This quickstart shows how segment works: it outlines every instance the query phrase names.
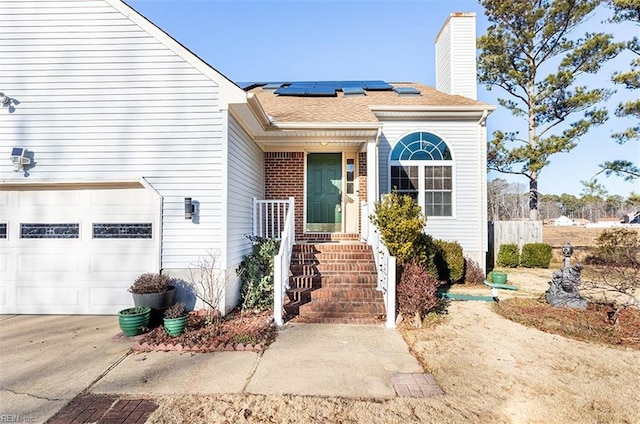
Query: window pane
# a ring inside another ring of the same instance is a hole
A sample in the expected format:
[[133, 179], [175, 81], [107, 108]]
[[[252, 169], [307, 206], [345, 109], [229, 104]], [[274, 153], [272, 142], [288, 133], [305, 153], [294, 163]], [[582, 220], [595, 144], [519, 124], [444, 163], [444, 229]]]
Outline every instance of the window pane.
[[23, 239], [52, 238], [79, 238], [79, 224], [35, 224], [28, 223], [24, 224], [20, 224], [20, 237]]
[[7, 224], [5, 223], [0, 223], [0, 239], [6, 239], [7, 237]]
[[152, 238], [152, 223], [111, 224], [103, 223], [94, 224], [93, 225], [93, 238], [120, 238], [118, 239], [127, 238], [125, 239], [142, 238], [148, 239]]
[[412, 198], [417, 199], [418, 195], [418, 167], [413, 167], [391, 166], [391, 189], [397, 191], [401, 194], [409, 194]]

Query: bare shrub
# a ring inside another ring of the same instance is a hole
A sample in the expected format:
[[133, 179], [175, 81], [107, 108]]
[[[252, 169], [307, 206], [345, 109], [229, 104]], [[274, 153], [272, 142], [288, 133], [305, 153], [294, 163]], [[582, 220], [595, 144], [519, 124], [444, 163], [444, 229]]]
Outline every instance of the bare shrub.
[[640, 287], [640, 237], [636, 231], [623, 228], [615, 228], [602, 232], [596, 240], [596, 249], [590, 261], [594, 265], [591, 269], [594, 276], [593, 280], [584, 282], [583, 288], [602, 294], [605, 299], [613, 301], [615, 305], [609, 316], [610, 323], [617, 323], [620, 312], [627, 307], [640, 307], [640, 296], [638, 292]]
[[189, 268], [190, 282], [190, 286], [196, 297], [203, 302], [207, 311], [208, 318], [212, 321], [219, 322], [221, 315], [219, 310], [219, 306], [224, 297], [225, 289], [227, 285], [227, 273], [219, 267], [218, 261], [220, 252], [208, 251], [206, 255], [201, 257]]
[[424, 265], [414, 260], [406, 264], [402, 267], [400, 281], [397, 287], [398, 308], [401, 314], [413, 317], [413, 326], [420, 327], [422, 322], [422, 318], [429, 312], [437, 308], [440, 304], [440, 300], [437, 296], [437, 289], [442, 283], [430, 274]]
[[469, 258], [465, 258], [465, 267], [464, 282], [465, 284], [476, 285], [483, 284], [485, 277], [485, 273], [477, 262]]

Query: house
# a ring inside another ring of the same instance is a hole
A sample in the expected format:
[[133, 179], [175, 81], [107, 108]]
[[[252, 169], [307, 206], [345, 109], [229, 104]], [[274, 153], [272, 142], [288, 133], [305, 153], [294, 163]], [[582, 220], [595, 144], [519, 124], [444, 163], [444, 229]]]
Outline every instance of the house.
[[112, 314], [131, 303], [127, 287], [141, 272], [158, 271], [184, 279], [200, 258], [212, 253], [227, 282], [219, 307], [228, 312], [239, 300], [239, 281], [234, 270], [251, 246], [246, 236], [274, 217], [255, 216], [260, 200], [283, 201], [293, 196], [295, 242], [372, 240], [367, 223], [375, 201], [395, 188], [416, 198], [429, 216], [426, 231], [437, 238], [459, 241], [466, 255], [484, 265], [487, 248], [486, 185], [486, 118], [495, 107], [476, 100], [475, 14], [453, 13], [437, 36], [437, 90], [426, 85], [377, 81], [235, 84], [120, 0], [64, 3], [42, 0], [34, 7], [17, 2], [4, 3], [0, 15], [4, 44], [0, 52], [0, 131], [0, 149], [6, 156], [0, 165], [0, 314]]
[[569, 218], [564, 215], [562, 215], [554, 220], [553, 225], [556, 226], [572, 226], [576, 225], [573, 219]]

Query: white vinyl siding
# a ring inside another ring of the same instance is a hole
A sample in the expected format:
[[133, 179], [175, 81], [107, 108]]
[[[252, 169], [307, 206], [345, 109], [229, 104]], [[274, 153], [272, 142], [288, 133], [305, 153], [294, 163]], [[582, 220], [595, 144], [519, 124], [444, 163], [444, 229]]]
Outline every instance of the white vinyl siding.
[[[222, 248], [226, 210], [222, 199], [225, 191], [225, 113], [230, 82], [188, 53], [180, 52], [176, 42], [132, 13], [127, 17], [126, 6], [104, 1], [19, 1], [3, 2], [0, 14], [0, 71], [1, 91], [17, 101], [12, 111], [2, 108], [0, 150], [8, 152], [12, 146], [25, 147], [34, 154], [35, 167], [28, 170], [28, 175], [13, 171], [10, 161], [0, 163], [0, 180], [12, 182], [63, 181], [84, 182], [122, 180], [137, 181], [143, 178], [163, 196], [161, 268], [187, 269], [209, 250]], [[192, 197], [199, 211], [193, 221], [184, 219], [184, 197]]]
[[226, 178], [227, 184], [226, 209], [227, 218], [226, 235], [226, 266], [229, 271], [228, 280], [229, 284], [226, 291], [225, 300], [226, 307], [231, 308], [239, 301], [240, 287], [240, 281], [234, 271], [245, 255], [251, 252], [251, 243], [246, 236], [252, 234], [253, 224], [253, 198], [264, 199], [264, 158], [263, 153], [258, 146], [231, 115], [228, 115], [228, 133], [229, 141], [227, 155], [227, 173]]
[[476, 22], [475, 14], [452, 14], [442, 28], [436, 40], [436, 89], [451, 94], [461, 95], [473, 99], [477, 99], [477, 82], [476, 75], [477, 71], [476, 58]]
[[[466, 252], [481, 252], [486, 250], [485, 243], [486, 231], [481, 230], [487, 226], [481, 209], [487, 206], [482, 199], [480, 182], [486, 179], [486, 167], [483, 163], [481, 151], [486, 147], [480, 141], [477, 120], [465, 120], [467, 121], [385, 122], [379, 148], [380, 193], [390, 192], [389, 157], [392, 148], [403, 136], [416, 131], [423, 131], [432, 133], [443, 139], [451, 150], [453, 161], [453, 216], [449, 217], [428, 216], [425, 232], [439, 239], [458, 241]], [[428, 161], [423, 164], [429, 165]]]

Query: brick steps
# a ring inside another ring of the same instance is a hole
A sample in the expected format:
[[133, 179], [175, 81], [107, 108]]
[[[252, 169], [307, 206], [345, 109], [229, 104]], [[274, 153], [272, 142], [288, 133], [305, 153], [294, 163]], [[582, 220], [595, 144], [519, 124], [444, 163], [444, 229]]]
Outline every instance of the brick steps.
[[382, 294], [376, 289], [377, 275], [373, 254], [370, 247], [364, 243], [344, 242], [340, 243], [296, 244], [292, 253], [290, 269], [290, 289], [286, 292], [289, 302], [284, 305], [285, 309], [290, 316], [297, 316], [296, 321], [324, 323], [348, 323], [369, 324], [384, 322], [385, 309]]

